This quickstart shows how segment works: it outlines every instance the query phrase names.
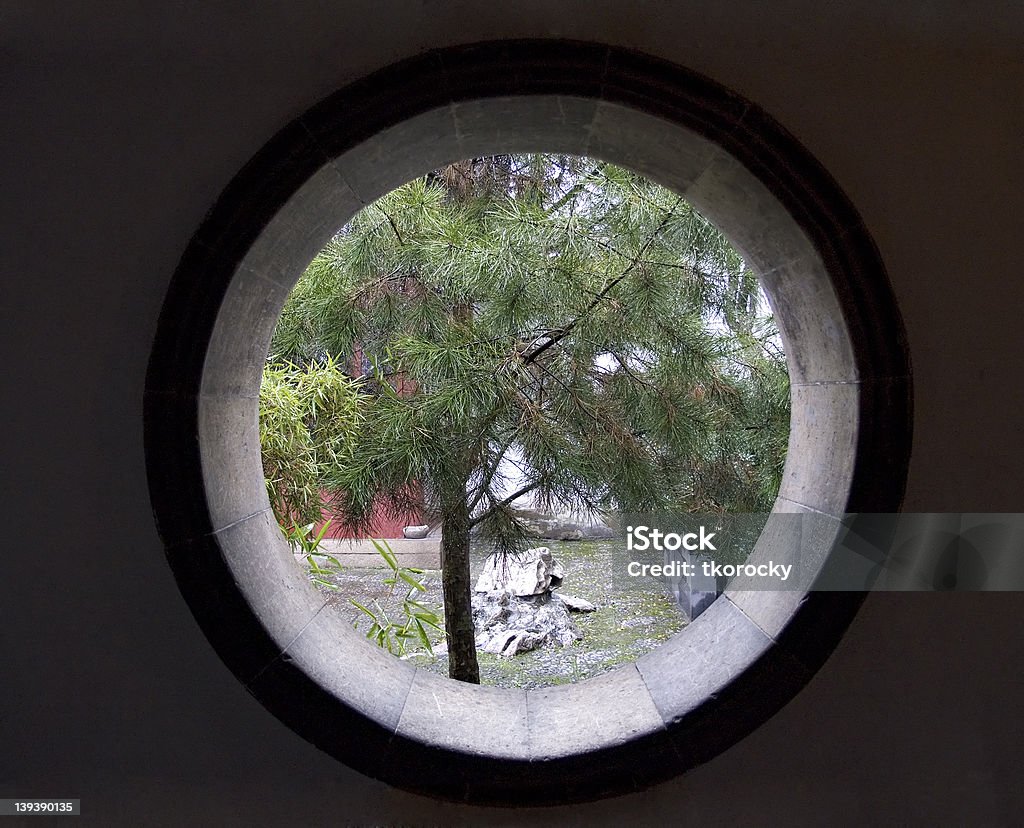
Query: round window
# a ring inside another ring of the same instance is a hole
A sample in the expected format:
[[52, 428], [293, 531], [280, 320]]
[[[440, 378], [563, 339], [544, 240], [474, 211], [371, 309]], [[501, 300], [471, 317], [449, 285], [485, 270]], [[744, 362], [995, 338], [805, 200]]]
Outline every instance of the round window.
[[797, 142], [754, 105], [697, 75], [646, 56], [598, 45], [552, 41], [477, 44], [434, 52], [390, 67], [334, 94], [281, 131], [235, 178], [194, 235], [170, 284], [150, 362], [145, 399], [147, 465], [155, 517], [182, 594], [222, 659], [260, 702], [305, 738], [361, 772], [414, 791], [473, 802], [562, 802], [628, 792], [684, 771], [720, 752], [767, 719], [805, 684], [831, 652], [863, 599], [862, 593], [728, 591], [670, 641], [633, 663], [574, 685], [516, 690], [451, 682], [388, 656], [331, 612], [298, 567], [271, 514], [263, 479], [257, 424], [259, 384], [270, 336], [289, 291], [314, 255], [361, 206], [418, 175], [465, 157], [543, 150], [602, 158], [637, 171], [684, 196], [723, 231], [760, 277], [786, 344], [792, 392], [791, 442], [775, 511], [807, 516], [812, 532], [764, 531], [750, 558], [780, 561], [799, 553], [825, 566], [849, 512], [892, 512], [900, 505], [909, 455], [911, 381], [901, 323], [880, 259], [858, 216], [836, 185]]

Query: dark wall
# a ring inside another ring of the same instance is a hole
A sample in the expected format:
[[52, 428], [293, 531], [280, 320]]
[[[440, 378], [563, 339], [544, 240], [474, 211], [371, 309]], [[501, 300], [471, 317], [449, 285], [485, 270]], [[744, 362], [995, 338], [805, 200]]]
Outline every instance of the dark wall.
[[1016, 772], [1024, 758], [1021, 720], [1024, 597], [1019, 594], [872, 596], [830, 662], [791, 704], [748, 739], [690, 775], [645, 793], [561, 812], [479, 811], [410, 796], [359, 776], [303, 742], [263, 710], [214, 656], [177, 590], [153, 527], [142, 452], [142, 392], [146, 362], [167, 283], [194, 228], [232, 175], [275, 131], [333, 89], [381, 65], [434, 46], [506, 36], [590, 38], [643, 49], [701, 71], [755, 101], [797, 136], [828, 168], [853, 200], [880, 247], [905, 317], [916, 376], [915, 442], [906, 508], [921, 511], [1020, 511], [1023, 479], [1020, 309], [1024, 304], [1018, 249], [1024, 207], [1021, 138], [1024, 133], [1024, 6], [1008, 3], [785, 3], [527, 0], [518, 4], [341, 0], [206, 7], [211, 4], [29, 3], [0, 5], [0, 275], [4, 446], [0, 474], [6, 523], [0, 602], [0, 796], [78, 797], [97, 824], [489, 823], [642, 824], [670, 819], [699, 822], [1016, 822], [1024, 813]]

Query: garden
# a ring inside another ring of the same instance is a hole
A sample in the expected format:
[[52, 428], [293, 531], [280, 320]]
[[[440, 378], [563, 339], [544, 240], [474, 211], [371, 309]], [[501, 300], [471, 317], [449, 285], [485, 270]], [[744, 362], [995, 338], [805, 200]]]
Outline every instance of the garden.
[[[590, 158], [535, 153], [458, 161], [396, 189], [357, 214], [311, 262], [282, 312], [265, 366], [260, 399], [260, 434], [268, 496], [278, 522], [317, 589], [371, 641], [420, 666], [465, 681], [523, 688], [581, 680], [637, 658], [680, 630], [688, 619], [667, 591], [616, 591], [610, 577], [614, 532], [569, 541], [545, 534], [546, 519], [613, 528], [617, 514], [671, 512], [723, 514], [770, 512], [780, 481], [789, 431], [789, 384], [782, 342], [755, 276], [720, 232], [678, 195], [628, 170]], [[384, 526], [422, 526], [437, 545], [437, 566], [408, 566], [395, 551], [403, 539], [381, 535]], [[481, 590], [481, 576], [526, 564], [548, 579], [527, 591], [491, 577]], [[559, 632], [541, 635], [534, 619], [511, 631], [506, 622], [528, 604], [543, 617], [557, 611]], [[352, 566], [333, 551], [349, 542], [371, 542], [379, 566]]]

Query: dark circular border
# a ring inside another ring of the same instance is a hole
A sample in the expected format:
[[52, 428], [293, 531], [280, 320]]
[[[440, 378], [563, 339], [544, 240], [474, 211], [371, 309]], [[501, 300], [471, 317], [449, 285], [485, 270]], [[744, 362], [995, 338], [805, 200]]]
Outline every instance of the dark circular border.
[[846, 512], [894, 512], [900, 507], [911, 448], [911, 387], [909, 357], [902, 324], [879, 254], [856, 211], [831, 177], [792, 136], [753, 104], [696, 73], [639, 53], [591, 43], [546, 40], [485, 43], [434, 51], [385, 68], [331, 96], [279, 132], [229, 184], [189, 244], [172, 279], [160, 318], [147, 373], [144, 406], [147, 472], [155, 517], [175, 577], [198, 622], [222, 659], [270, 711], [304, 737], [359, 771], [403, 788], [462, 801], [514, 804], [556, 804], [637, 790], [676, 775], [719, 754], [769, 718], [802, 688], [833, 650], [865, 597], [862, 593], [810, 592], [770, 647], [721, 692], [655, 734], [598, 750], [535, 763], [444, 750], [394, 733], [343, 704], [285, 657], [240, 591], [215, 537], [200, 458], [199, 395], [214, 325], [238, 265], [286, 201], [327, 162], [391, 126], [448, 103], [506, 96], [565, 95], [621, 104], [681, 125], [716, 143], [749, 170], [782, 203], [818, 251], [836, 291], [853, 348], [860, 382], [856, 455]]

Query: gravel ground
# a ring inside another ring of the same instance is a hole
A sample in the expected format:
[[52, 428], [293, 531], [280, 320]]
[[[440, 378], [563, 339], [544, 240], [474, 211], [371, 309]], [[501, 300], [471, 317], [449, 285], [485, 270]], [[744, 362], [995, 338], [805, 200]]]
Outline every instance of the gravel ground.
[[[547, 646], [509, 658], [478, 652], [482, 683], [502, 687], [533, 688], [573, 682], [594, 676], [636, 659], [679, 631], [686, 624], [673, 599], [661, 592], [640, 591], [612, 591], [611, 541], [537, 542], [548, 546], [565, 571], [564, 583], [557, 591], [589, 600], [599, 608], [594, 612], [583, 614], [573, 613], [573, 619], [584, 638], [568, 647]], [[338, 588], [331, 604], [364, 631], [372, 622], [351, 603], [352, 599], [370, 607], [375, 600], [394, 618], [401, 617], [393, 610], [399, 605], [383, 583], [390, 570], [349, 568], [331, 579]], [[417, 598], [443, 617], [440, 571], [430, 570], [420, 576], [427, 590]], [[431, 656], [421, 646], [404, 657], [433, 672], [447, 676], [447, 655]], [[474, 582], [489, 549], [474, 546], [472, 564]], [[436, 643], [444, 639], [438, 633]]]

